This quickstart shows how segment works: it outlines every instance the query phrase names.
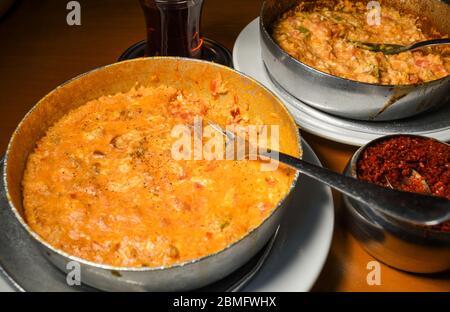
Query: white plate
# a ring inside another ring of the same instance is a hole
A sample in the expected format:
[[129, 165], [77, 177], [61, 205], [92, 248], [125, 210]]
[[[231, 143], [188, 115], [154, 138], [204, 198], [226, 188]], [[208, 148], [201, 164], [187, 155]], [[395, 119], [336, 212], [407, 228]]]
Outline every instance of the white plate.
[[[306, 177], [302, 176], [291, 203], [287, 209], [271, 253], [260, 270], [244, 289], [246, 291], [309, 291], [319, 275], [327, 257], [332, 240], [334, 217], [333, 199], [329, 188]], [[0, 291], [11, 291], [18, 289], [29, 291], [83, 291], [83, 289], [76, 290], [66, 284], [65, 277], [46, 261], [34, 245], [29, 245], [28, 239], [22, 239], [22, 243], [15, 242], [7, 254], [1, 254], [1, 261], [4, 266], [4, 272], [8, 272], [12, 281], [8, 281], [0, 272]], [[303, 141], [304, 159], [320, 166], [320, 161], [307, 143]], [[22, 230], [10, 230], [11, 237], [21, 241]], [[18, 246], [22, 248], [27, 248], [28, 252], [16, 251]], [[18, 285], [13, 288], [12, 283]]]
[[[243, 290], [244, 291], [285, 292], [305, 292], [311, 289], [320, 274], [328, 255], [332, 240], [334, 224], [334, 208], [332, 194], [330, 188], [307, 177], [302, 175], [291, 204], [288, 208], [282, 222], [279, 233], [269, 257], [261, 270]], [[303, 159], [317, 165], [321, 165], [320, 161], [308, 144], [303, 140]]]
[[261, 54], [259, 27], [259, 17], [248, 25], [240, 34], [234, 45], [233, 54], [234, 68], [256, 79], [280, 97], [295, 119], [297, 123], [302, 129], [319, 136], [342, 143], [358, 146], [364, 145], [370, 141], [384, 135], [399, 133], [408, 133], [429, 136], [442, 141], [450, 141], [450, 103], [437, 111], [425, 114], [415, 118], [392, 122], [364, 122], [351, 120], [330, 115], [313, 108], [297, 100], [275, 85], [270, 78], [264, 66]]

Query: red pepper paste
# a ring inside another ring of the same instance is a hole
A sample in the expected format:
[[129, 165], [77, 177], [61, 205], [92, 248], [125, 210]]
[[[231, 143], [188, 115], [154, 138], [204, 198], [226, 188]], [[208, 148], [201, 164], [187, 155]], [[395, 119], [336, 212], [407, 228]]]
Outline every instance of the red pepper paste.
[[[400, 136], [386, 139], [366, 148], [357, 164], [357, 175], [359, 179], [380, 185], [406, 191], [421, 193], [431, 192], [432, 195], [450, 199], [450, 146], [431, 139], [409, 136]], [[435, 230], [450, 232], [450, 222], [445, 223], [431, 228]], [[422, 177], [422, 179], [417, 178], [417, 172]], [[424, 187], [423, 179], [426, 183]]]

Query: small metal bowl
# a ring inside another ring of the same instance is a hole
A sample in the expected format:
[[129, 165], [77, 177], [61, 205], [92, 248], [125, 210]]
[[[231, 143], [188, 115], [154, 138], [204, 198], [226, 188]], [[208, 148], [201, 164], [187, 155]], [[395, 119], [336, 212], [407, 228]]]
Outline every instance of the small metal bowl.
[[[347, 215], [347, 221], [351, 232], [365, 250], [375, 258], [388, 265], [401, 270], [417, 273], [435, 273], [450, 270], [450, 233], [435, 231], [425, 227], [417, 226], [403, 222], [398, 221], [392, 218], [377, 212], [369, 206], [359, 204], [346, 196], [343, 196]], [[382, 137], [370, 142], [366, 145], [360, 148], [353, 156], [345, 170], [345, 174], [352, 177], [357, 178], [357, 163], [366, 148], [378, 142], [394, 137], [406, 136], [404, 135], [392, 135]], [[412, 135], [405, 135], [410, 136], [425, 138], [420, 136]], [[439, 143], [446, 144], [442, 142], [438, 141]]]

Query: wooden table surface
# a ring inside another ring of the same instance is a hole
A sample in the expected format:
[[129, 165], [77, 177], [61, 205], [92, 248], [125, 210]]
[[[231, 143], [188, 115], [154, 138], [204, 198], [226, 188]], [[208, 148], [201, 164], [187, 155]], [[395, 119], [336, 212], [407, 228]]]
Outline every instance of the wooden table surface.
[[[82, 25], [69, 27], [66, 23], [66, 5], [68, 1], [56, 0], [21, 0], [0, 22], [0, 149], [4, 151], [10, 136], [17, 124], [28, 110], [44, 95], [58, 85], [66, 80], [96, 67], [115, 62], [120, 54], [129, 46], [145, 37], [144, 20], [137, 0], [104, 0], [98, 1], [80, 0], [82, 8]], [[450, 291], [450, 273], [430, 276], [404, 273], [381, 264], [381, 286], [369, 286], [366, 281], [368, 271], [366, 267], [369, 262], [375, 260], [364, 251], [346, 229], [344, 217], [341, 212], [341, 198], [335, 195], [335, 203], [337, 216], [333, 244], [326, 264], [314, 288], [317, 291]], [[204, 35], [219, 41], [231, 49], [240, 31], [258, 15], [263, 0], [206, 0], [202, 22]], [[304, 132], [303, 136], [313, 147], [325, 166], [341, 172], [355, 148], [326, 140]]]

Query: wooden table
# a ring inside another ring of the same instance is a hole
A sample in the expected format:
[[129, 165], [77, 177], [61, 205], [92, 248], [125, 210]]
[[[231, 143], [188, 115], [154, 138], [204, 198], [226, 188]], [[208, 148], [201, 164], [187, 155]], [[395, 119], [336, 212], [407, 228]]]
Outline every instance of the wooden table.
[[[129, 46], [145, 37], [144, 20], [137, 0], [106, 0], [96, 1], [80, 0], [82, 7], [82, 26], [67, 26], [66, 21], [66, 1], [46, 0], [36, 1], [24, 0], [19, 2], [7, 16], [0, 20], [0, 148], [4, 151], [10, 136], [17, 124], [28, 110], [45, 94], [64, 81], [86, 71], [102, 65], [115, 62], [120, 54]], [[369, 286], [366, 281], [368, 272], [366, 265], [374, 259], [366, 253], [346, 230], [341, 210], [341, 201], [339, 196], [335, 196], [337, 219], [335, 234], [332, 248], [326, 264], [320, 277], [314, 287], [315, 291], [450, 291], [450, 274], [431, 275], [417, 275], [401, 272], [384, 265], [381, 266], [381, 286]], [[263, 0], [206, 0], [203, 17], [203, 32], [205, 36], [218, 40], [231, 49], [236, 38], [241, 30], [258, 15]], [[326, 166], [340, 172], [356, 148], [326, 140], [304, 132], [303, 136], [307, 139]]]

